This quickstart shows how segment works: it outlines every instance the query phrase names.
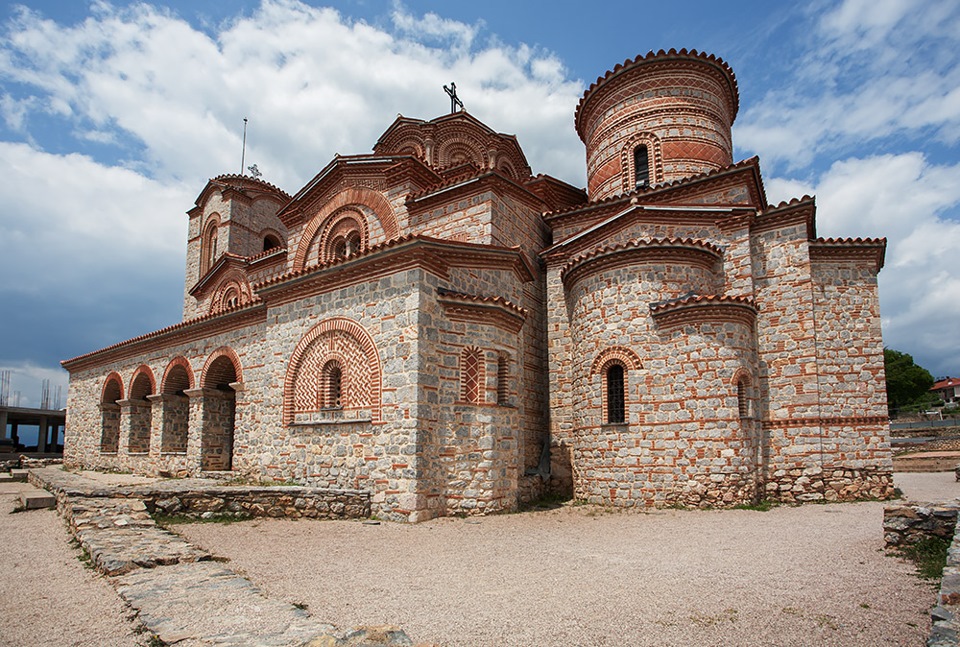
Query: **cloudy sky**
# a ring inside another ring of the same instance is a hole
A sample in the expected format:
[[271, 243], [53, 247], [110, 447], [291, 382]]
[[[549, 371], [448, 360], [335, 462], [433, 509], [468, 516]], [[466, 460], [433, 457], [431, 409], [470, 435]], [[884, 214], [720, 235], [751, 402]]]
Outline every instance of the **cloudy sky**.
[[246, 160], [257, 165], [266, 179], [293, 194], [337, 153], [366, 153], [397, 114], [430, 119], [450, 109], [442, 86], [454, 80], [468, 111], [498, 131], [516, 134], [535, 172], [549, 173], [580, 187], [585, 183], [584, 151], [573, 129], [573, 110], [588, 84], [622, 60], [660, 48], [694, 48], [714, 53], [731, 63], [740, 84], [741, 108], [734, 130], [737, 160], [759, 154], [770, 202], [815, 193], [820, 236], [887, 236], [889, 243], [880, 289], [885, 345], [909, 353], [936, 375], [960, 374], [960, 180], [960, 3], [931, 0], [856, 0], [798, 3], [689, 1], [670, 3], [630, 0], [600, 3], [485, 0], [471, 3], [409, 0], [405, 2], [264, 0], [169, 0], [165, 2], [38, 0], [0, 6], [0, 369], [9, 369], [22, 406], [38, 404], [42, 378], [66, 387], [61, 361], [180, 320], [187, 211], [209, 177], [239, 171], [244, 117], [249, 119]]

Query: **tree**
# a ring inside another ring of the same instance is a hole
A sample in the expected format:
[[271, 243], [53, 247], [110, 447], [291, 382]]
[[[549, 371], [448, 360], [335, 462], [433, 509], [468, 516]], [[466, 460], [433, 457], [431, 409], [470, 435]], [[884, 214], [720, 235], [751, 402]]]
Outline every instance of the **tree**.
[[891, 412], [907, 407], [925, 405], [936, 399], [928, 390], [934, 385], [934, 379], [930, 372], [915, 363], [911, 355], [891, 349], [885, 348], [884, 353], [888, 407]]

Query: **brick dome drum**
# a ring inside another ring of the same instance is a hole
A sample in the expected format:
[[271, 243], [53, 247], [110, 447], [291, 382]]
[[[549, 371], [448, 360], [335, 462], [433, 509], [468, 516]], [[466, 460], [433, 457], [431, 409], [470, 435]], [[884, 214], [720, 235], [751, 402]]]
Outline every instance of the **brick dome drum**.
[[738, 109], [738, 89], [732, 70], [719, 58], [685, 50], [665, 52], [661, 50], [619, 65], [591, 86], [584, 95], [577, 109], [575, 120], [577, 131], [586, 146], [588, 191], [591, 200], [599, 200], [633, 190], [640, 183], [634, 168], [634, 160], [638, 147], [644, 147], [648, 165], [647, 185], [678, 180], [725, 167], [732, 163], [731, 127]]

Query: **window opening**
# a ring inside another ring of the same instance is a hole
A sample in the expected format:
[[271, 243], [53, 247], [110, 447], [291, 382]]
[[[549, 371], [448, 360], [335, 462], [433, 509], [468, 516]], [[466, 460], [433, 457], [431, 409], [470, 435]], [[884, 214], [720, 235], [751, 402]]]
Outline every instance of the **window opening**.
[[639, 145], [634, 150], [635, 188], [645, 188], [650, 184], [649, 167], [649, 159], [647, 145]]
[[606, 378], [607, 376], [607, 424], [619, 424], [625, 422], [624, 367], [619, 364], [612, 364], [607, 370]]

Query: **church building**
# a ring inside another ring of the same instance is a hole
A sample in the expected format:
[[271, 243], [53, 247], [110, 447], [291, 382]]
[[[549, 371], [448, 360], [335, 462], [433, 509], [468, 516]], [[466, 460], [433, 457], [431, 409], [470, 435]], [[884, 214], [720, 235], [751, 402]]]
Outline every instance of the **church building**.
[[551, 491], [602, 504], [630, 507], [724, 507], [767, 499], [792, 501], [886, 498], [893, 492], [877, 282], [886, 240], [817, 238], [814, 197], [768, 205], [757, 157], [734, 162], [731, 128], [739, 108], [738, 82], [724, 60], [694, 50], [650, 53], [616, 66], [588, 88], [575, 111], [574, 125], [586, 148], [586, 190], [532, 171], [516, 137], [499, 133], [463, 110], [427, 121], [399, 116], [366, 154], [338, 156], [293, 195], [253, 176], [222, 175], [207, 182], [189, 212], [182, 322], [63, 362], [70, 375], [64, 456], [67, 466], [169, 476], [211, 476], [365, 491], [381, 518], [418, 521], [441, 515], [509, 510]]

